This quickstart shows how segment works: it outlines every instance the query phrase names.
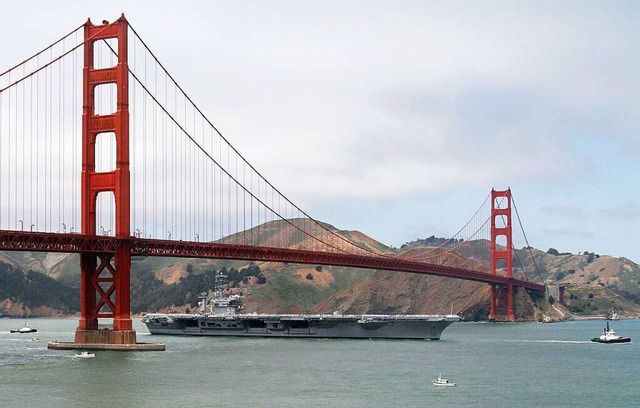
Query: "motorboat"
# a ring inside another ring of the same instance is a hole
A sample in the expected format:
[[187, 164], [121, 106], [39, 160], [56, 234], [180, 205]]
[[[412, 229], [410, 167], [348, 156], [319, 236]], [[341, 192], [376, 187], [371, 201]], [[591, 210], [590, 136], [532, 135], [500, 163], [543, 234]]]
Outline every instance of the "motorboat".
[[95, 353], [93, 353], [86, 351], [82, 351], [81, 353], [77, 354], [75, 354], [75, 357], [80, 358], [90, 358], [95, 357]]
[[37, 332], [37, 329], [29, 327], [29, 325], [25, 322], [24, 326], [22, 328], [18, 329], [14, 329], [10, 330], [10, 333], [32, 333]]
[[620, 337], [611, 327], [610, 329], [609, 320], [607, 320], [606, 325], [601, 336], [592, 338], [591, 341], [601, 343], [627, 343], [631, 342], [631, 338], [627, 337]]
[[438, 379], [433, 381], [434, 386], [451, 387], [456, 386], [456, 383], [452, 382], [445, 378], [442, 378], [441, 375], [440, 373]]

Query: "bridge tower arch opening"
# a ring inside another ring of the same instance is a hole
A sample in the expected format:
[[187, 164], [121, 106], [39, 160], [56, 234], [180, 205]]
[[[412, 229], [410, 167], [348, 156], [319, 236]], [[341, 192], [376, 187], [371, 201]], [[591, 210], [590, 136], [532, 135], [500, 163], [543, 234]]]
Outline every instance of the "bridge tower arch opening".
[[[491, 195], [491, 241], [490, 245], [491, 253], [491, 273], [496, 276], [498, 269], [506, 269], [506, 276], [510, 281], [513, 277], [513, 267], [512, 244], [511, 190], [498, 191], [492, 188]], [[509, 321], [515, 321], [513, 302], [513, 296], [514, 288], [512, 283], [508, 283], [505, 291], [506, 301], [506, 309], [503, 318]], [[490, 307], [489, 320], [496, 320], [498, 311], [498, 291], [495, 283], [490, 286]]]

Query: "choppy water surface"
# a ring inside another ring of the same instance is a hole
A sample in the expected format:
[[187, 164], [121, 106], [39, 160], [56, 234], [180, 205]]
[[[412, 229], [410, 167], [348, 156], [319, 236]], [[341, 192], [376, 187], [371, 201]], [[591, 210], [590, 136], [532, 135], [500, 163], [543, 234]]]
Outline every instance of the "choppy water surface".
[[[451, 406], [507, 407], [520, 406], [637, 406], [640, 399], [640, 320], [615, 321], [614, 327], [620, 334], [632, 337], [633, 343], [624, 345], [607, 345], [592, 343], [588, 340], [600, 334], [605, 321], [582, 321], [551, 324], [524, 323], [510, 324], [456, 323], [445, 330], [441, 341], [266, 339], [176, 337], [149, 335], [142, 323], [135, 323], [139, 341], [161, 341], [167, 343], [165, 352], [96, 352], [96, 358], [76, 359], [73, 351], [50, 351], [45, 344], [52, 340], [72, 340], [77, 321], [73, 319], [28, 319], [29, 325], [40, 330], [32, 334], [10, 334], [8, 330], [23, 326], [23, 320], [0, 319], [0, 406], [84, 407], [165, 407], [188, 406], [223, 407], [406, 407]], [[459, 384], [452, 388], [436, 388], [431, 383], [440, 373]]]

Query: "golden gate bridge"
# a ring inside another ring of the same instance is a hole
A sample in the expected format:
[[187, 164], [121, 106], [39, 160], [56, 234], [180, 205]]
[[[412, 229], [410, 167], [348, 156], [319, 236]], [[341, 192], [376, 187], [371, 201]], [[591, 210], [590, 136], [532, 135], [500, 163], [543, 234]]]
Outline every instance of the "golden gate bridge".
[[[128, 346], [137, 344], [130, 314], [130, 277], [132, 256], [211, 258], [345, 266], [443, 276], [490, 284], [490, 317], [515, 321], [513, 299], [515, 287], [542, 293], [545, 285], [529, 280], [523, 267], [514, 268], [512, 208], [515, 208], [511, 190], [493, 191], [460, 231], [419, 260], [406, 259], [357, 243], [327, 224], [315, 220], [283, 194], [243, 157], [184, 91], [123, 15], [117, 21], [95, 25], [89, 20], [45, 48], [0, 74], [0, 250], [80, 253], [81, 278], [80, 317], [74, 343], [85, 347], [99, 345]], [[475, 262], [473, 267], [460, 267], [459, 254], [479, 240], [489, 241], [490, 262]], [[99, 330], [98, 319], [111, 319], [113, 330]]]

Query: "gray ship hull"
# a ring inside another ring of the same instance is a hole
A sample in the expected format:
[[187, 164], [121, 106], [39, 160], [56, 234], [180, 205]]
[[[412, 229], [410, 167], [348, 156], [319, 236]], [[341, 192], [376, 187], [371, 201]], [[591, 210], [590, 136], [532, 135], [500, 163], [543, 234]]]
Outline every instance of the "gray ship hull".
[[385, 339], [424, 339], [439, 340], [444, 329], [460, 319], [457, 315], [438, 316], [428, 315], [289, 315], [242, 314], [219, 316], [221, 315], [191, 314], [149, 314], [142, 318], [151, 334], [207, 336], [270, 337], [315, 338], [339, 338], [362, 339], [378, 338]]

